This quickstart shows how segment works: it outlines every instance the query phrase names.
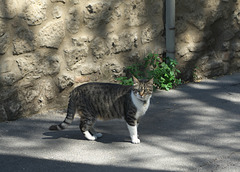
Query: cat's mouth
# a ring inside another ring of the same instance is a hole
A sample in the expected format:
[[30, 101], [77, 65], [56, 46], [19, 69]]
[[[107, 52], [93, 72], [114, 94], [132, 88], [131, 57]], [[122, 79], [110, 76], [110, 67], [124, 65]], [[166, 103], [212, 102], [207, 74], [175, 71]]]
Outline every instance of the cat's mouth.
[[139, 94], [138, 93], [136, 97], [138, 97], [136, 98], [142, 101], [146, 101], [151, 97], [147, 95], [142, 95], [142, 96]]

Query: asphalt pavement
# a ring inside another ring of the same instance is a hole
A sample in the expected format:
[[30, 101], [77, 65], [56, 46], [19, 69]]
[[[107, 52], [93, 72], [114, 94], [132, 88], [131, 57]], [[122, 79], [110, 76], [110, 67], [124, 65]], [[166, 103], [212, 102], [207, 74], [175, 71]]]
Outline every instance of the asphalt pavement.
[[103, 121], [99, 121], [96, 125], [97, 130], [103, 133], [103, 137], [95, 141], [88, 141], [84, 138], [79, 129], [79, 117], [76, 117], [72, 125], [67, 129], [63, 131], [49, 131], [48, 127], [53, 124], [57, 124], [63, 120], [66, 114], [60, 111], [52, 111], [44, 114], [40, 114], [14, 121], [0, 123], [0, 171], [5, 172], [24, 171], [25, 172], [49, 171], [53, 172], [84, 171], [90, 172], [97, 171], [105, 172], [106, 171], [116, 172], [121, 171], [142, 172], [146, 171], [159, 172], [186, 171], [194, 171], [203, 172], [207, 171], [226, 172], [240, 172], [240, 73], [221, 77], [217, 79], [212, 79], [204, 80], [198, 83], [191, 83], [180, 86], [174, 90], [166, 91], [158, 91], [154, 93], [149, 110], [143, 118], [139, 126], [140, 144], [131, 144], [126, 124], [123, 120]]

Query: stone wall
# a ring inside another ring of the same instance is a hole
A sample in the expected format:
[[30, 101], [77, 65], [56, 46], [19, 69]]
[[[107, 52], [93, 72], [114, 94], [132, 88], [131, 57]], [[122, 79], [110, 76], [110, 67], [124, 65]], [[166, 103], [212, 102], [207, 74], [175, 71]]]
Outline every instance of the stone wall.
[[[165, 36], [164, 21], [165, 4], [163, 0], [88, 0], [0, 0], [0, 121], [13, 120], [19, 117], [37, 113], [53, 108], [66, 109], [69, 92], [76, 86], [89, 81], [103, 81], [114, 82], [115, 77], [123, 74], [124, 66], [140, 60], [150, 52], [165, 54]], [[240, 69], [240, 37], [239, 33], [240, 15], [240, 0], [176, 0], [176, 58], [182, 73], [181, 77], [185, 80], [198, 79], [231, 73]]]
[[188, 79], [198, 80], [207, 77], [212, 77], [231, 73], [240, 69], [240, 26], [240, 0], [182, 0], [176, 2], [176, 57], [180, 63], [179, 67], [181, 70], [183, 79], [190, 80]]
[[163, 16], [163, 1], [147, 0], [135, 0], [131, 1], [111, 0], [107, 1], [101, 0], [23, 0], [0, 0], [0, 113], [0, 121], [9, 120], [13, 120], [19, 117], [37, 113], [54, 108], [66, 108], [68, 97], [68, 93], [76, 86], [88, 81], [103, 81], [114, 82], [114, 78], [122, 74], [124, 66], [128, 65], [137, 61], [149, 52], [153, 51], [162, 54], [164, 50], [165, 45]]

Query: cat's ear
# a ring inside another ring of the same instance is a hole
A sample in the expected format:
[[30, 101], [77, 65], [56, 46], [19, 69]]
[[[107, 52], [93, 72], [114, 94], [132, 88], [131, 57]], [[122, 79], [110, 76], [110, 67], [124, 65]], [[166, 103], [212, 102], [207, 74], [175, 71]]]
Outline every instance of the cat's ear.
[[134, 76], [131, 78], [133, 78], [134, 86], [138, 85], [139, 83], [138, 79]]
[[153, 78], [149, 80], [148, 83], [149, 85], [153, 85], [154, 78]]

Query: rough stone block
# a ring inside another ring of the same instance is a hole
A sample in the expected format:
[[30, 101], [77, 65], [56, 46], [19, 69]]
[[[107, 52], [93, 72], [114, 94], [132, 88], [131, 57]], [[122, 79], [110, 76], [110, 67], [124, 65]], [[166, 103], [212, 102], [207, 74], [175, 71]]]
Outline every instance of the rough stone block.
[[224, 41], [228, 41], [232, 39], [235, 35], [234, 31], [231, 29], [227, 29], [229, 30], [225, 30], [222, 34], [221, 37], [222, 37]]
[[47, 23], [40, 31], [38, 37], [39, 42], [40, 46], [43, 46], [51, 48], [58, 48], [60, 45], [65, 36], [65, 25], [63, 20], [54, 20], [52, 21]]
[[231, 53], [227, 52], [221, 52], [220, 55], [221, 59], [225, 62], [226, 62], [230, 61], [233, 57], [233, 55]]
[[121, 64], [116, 60], [112, 60], [111, 62], [107, 62], [106, 64], [102, 65], [101, 70], [100, 68], [101, 72], [102, 78], [108, 80], [113, 77], [115, 78], [116, 76], [120, 76], [122, 74], [123, 70], [123, 68]]
[[39, 112], [42, 109], [47, 105], [49, 101], [53, 101], [51, 100], [56, 96], [57, 88], [52, 79], [50, 78], [44, 78], [42, 79], [36, 80], [36, 81], [26, 85], [22, 84], [22, 85], [24, 89], [19, 90], [18, 95], [19, 93], [19, 99], [23, 104], [24, 106], [22, 107], [25, 113], [26, 113], [30, 114]]
[[148, 18], [147, 19], [148, 11], [148, 10], [144, 1], [134, 0], [132, 1], [125, 1], [125, 8], [124, 12], [125, 16], [127, 22], [125, 23], [129, 26], [139, 26], [147, 22]]
[[70, 74], [65, 73], [63, 74], [58, 77], [57, 84], [60, 89], [60, 90], [64, 90], [64, 89], [73, 85], [74, 83], [74, 79], [72, 75]]
[[240, 67], [240, 59], [236, 59], [238, 60], [235, 60], [235, 64], [239, 71]]
[[9, 46], [9, 37], [8, 33], [6, 33], [0, 36], [0, 55], [2, 55], [6, 53]]
[[177, 35], [179, 35], [183, 33], [187, 30], [188, 26], [189, 25], [185, 22], [183, 22], [183, 19], [176, 19], [175, 24], [175, 30], [176, 28], [175, 33]]
[[39, 96], [40, 92], [40, 90], [36, 89], [30, 87], [30, 89], [26, 89], [24, 96], [25, 101], [28, 103], [34, 102], [33, 101], [34, 99]]
[[186, 62], [187, 62], [195, 60], [197, 57], [195, 54], [191, 53], [188, 53], [186, 54], [182, 57], [181, 57], [185, 63]]
[[23, 12], [23, 17], [29, 25], [38, 25], [42, 23], [46, 18], [46, 12], [47, 4], [46, 0], [39, 0], [37, 1], [33, 0], [29, 0], [27, 1], [26, 2], [26, 6]]
[[69, 13], [70, 15], [67, 21], [67, 28], [70, 33], [75, 34], [79, 31], [80, 27], [80, 16], [77, 8], [73, 7], [71, 9], [70, 7]]
[[70, 0], [71, 3], [75, 5], [79, 4], [79, 0]]
[[228, 73], [230, 69], [230, 64], [227, 62], [223, 62], [223, 73], [224, 75]]
[[109, 54], [109, 48], [108, 48], [105, 40], [98, 37], [96, 38], [92, 41], [91, 46], [92, 52], [95, 58], [96, 57], [98, 59]]
[[207, 55], [200, 58], [200, 64], [202, 65], [206, 64], [209, 60], [210, 57]]
[[61, 18], [63, 11], [62, 13], [62, 8], [58, 6], [55, 6], [53, 9], [52, 13], [53, 17], [54, 18], [59, 19], [57, 18]]
[[56, 89], [56, 87], [52, 80], [53, 79], [47, 78], [46, 78], [39, 80], [37, 83], [37, 88], [36, 86], [38, 93], [39, 91], [38, 98], [36, 99], [41, 100], [42, 100], [42, 106], [46, 104], [43, 104], [50, 100], [52, 100], [55, 96], [57, 87]]
[[40, 68], [44, 69], [42, 70], [44, 75], [55, 75], [59, 73], [60, 72], [60, 68], [59, 57], [55, 55], [51, 56], [48, 56], [44, 57], [43, 62], [42, 61], [43, 66]]
[[7, 32], [7, 28], [6, 21], [0, 18], [0, 37], [1, 37]]
[[181, 57], [188, 53], [189, 53], [188, 44], [182, 42], [178, 42], [176, 46], [176, 51]]
[[162, 32], [164, 28], [161, 28], [161, 26], [157, 24], [152, 24], [154, 25], [149, 25], [144, 29], [143, 30], [141, 34], [141, 40], [143, 44], [151, 42], [152, 40], [158, 36], [160, 36], [158, 35]]
[[230, 47], [230, 42], [223, 42], [221, 49], [223, 51], [228, 51]]
[[0, 75], [2, 73], [6, 73], [11, 71], [13, 62], [11, 59], [5, 59], [7, 60], [0, 61]]
[[112, 52], [117, 54], [118, 53], [132, 50], [133, 46], [137, 46], [137, 34], [129, 33], [123, 33], [118, 36], [116, 35], [111, 35], [110, 39], [109, 37], [109, 43], [112, 44], [108, 47], [111, 47], [112, 51]]
[[7, 118], [7, 114], [3, 105], [0, 105], [0, 122], [5, 121], [7, 121], [8, 117]]
[[72, 38], [72, 42], [74, 46], [86, 46], [86, 44], [84, 43], [90, 42], [90, 38], [87, 36], [79, 36], [81, 37]]
[[25, 54], [27, 55], [23, 55], [16, 59], [16, 61], [18, 65], [18, 67], [23, 77], [28, 76], [26, 75], [34, 76], [38, 73], [39, 69], [37, 68], [39, 68], [39, 64], [37, 62], [36, 57], [32, 54]]
[[232, 48], [233, 50], [238, 52], [239, 50], [240, 52], [240, 42], [236, 41], [238, 42], [234, 42], [232, 45]]
[[54, 98], [56, 95], [56, 91], [54, 90], [56, 90], [53, 83], [48, 81], [48, 83], [47, 81], [44, 85], [45, 89], [44, 92], [45, 90], [45, 96], [48, 101], [54, 99]]
[[21, 74], [22, 74], [23, 77], [25, 77], [33, 79], [37, 79], [45, 75], [55, 75], [59, 73], [60, 72], [60, 68], [59, 57], [56, 55], [52, 55], [42, 56], [34, 54], [24, 54], [17, 58], [16, 61]]
[[21, 116], [22, 112], [22, 107], [20, 103], [21, 102], [19, 102], [15, 100], [9, 100], [11, 101], [7, 101], [4, 106], [5, 106], [5, 108], [8, 118], [8, 120], [15, 120]]
[[90, 63], [88, 64], [82, 64], [78, 66], [76, 71], [82, 75], [89, 75], [95, 73], [99, 71], [99, 67], [94, 64]]
[[0, 65], [0, 85], [7, 86], [12, 86], [13, 84], [21, 79], [22, 79], [22, 77], [21, 73], [17, 67], [17, 63], [13, 60], [6, 60], [1, 64]]
[[204, 50], [206, 43], [204, 42], [200, 42], [198, 43], [190, 43], [188, 44], [188, 48], [190, 52], [199, 52]]
[[206, 17], [204, 17], [204, 14], [195, 12], [196, 13], [192, 13], [187, 16], [187, 18], [188, 22], [192, 24], [200, 30], [202, 30], [206, 27], [207, 21]]
[[10, 72], [6, 73], [2, 73], [0, 77], [0, 81], [2, 82], [1, 84], [8, 86], [12, 86], [13, 84], [21, 79], [22, 79], [22, 75], [18, 73], [13, 72]]
[[89, 76], [85, 76], [79, 75], [81, 76], [76, 76], [74, 80], [75, 83], [79, 83], [88, 82], [90, 81], [90, 77]]
[[35, 48], [35, 40], [34, 35], [32, 31], [23, 27], [19, 27], [16, 31], [15, 37], [13, 41], [13, 54], [16, 55], [17, 55], [33, 51]]
[[[18, 91], [16, 88], [12, 87], [10, 87], [12, 89], [9, 89], [9, 87], [3, 87], [1, 89], [0, 95], [0, 99], [1, 101], [0, 102], [5, 102], [11, 97], [17, 98], [16, 97], [17, 93], [18, 95]], [[0, 84], [1, 86], [1, 82]]]
[[220, 60], [209, 60], [211, 61], [207, 61], [209, 62], [207, 63], [201, 67], [203, 71], [212, 71], [212, 75], [214, 76], [213, 71], [214, 73], [214, 70], [218, 69], [222, 69], [223, 71], [223, 62]]
[[187, 43], [192, 43], [190, 42], [197, 43], [202, 42], [206, 36], [206, 33], [204, 32], [200, 32], [199, 30], [195, 29], [190, 29], [188, 30], [180, 35], [178, 36], [178, 40], [179, 39], [184, 42]]
[[83, 19], [86, 26], [91, 29], [94, 28], [98, 27], [101, 24], [105, 24], [109, 22], [111, 14], [110, 2], [100, 2], [96, 3], [91, 3], [87, 6], [86, 7], [84, 11], [84, 19]]
[[240, 13], [239, 9], [236, 9], [233, 14], [233, 18], [236, 19], [237, 24], [240, 24]]
[[76, 47], [74, 47], [64, 50], [65, 59], [67, 63], [68, 66], [71, 67], [75, 64], [79, 62], [84, 62], [86, 57], [87, 57], [88, 53], [88, 47], [85, 43], [85, 45]]
[[2, 18], [11, 19], [15, 17], [17, 9], [17, 4], [15, 0], [0, 0], [0, 18]]

